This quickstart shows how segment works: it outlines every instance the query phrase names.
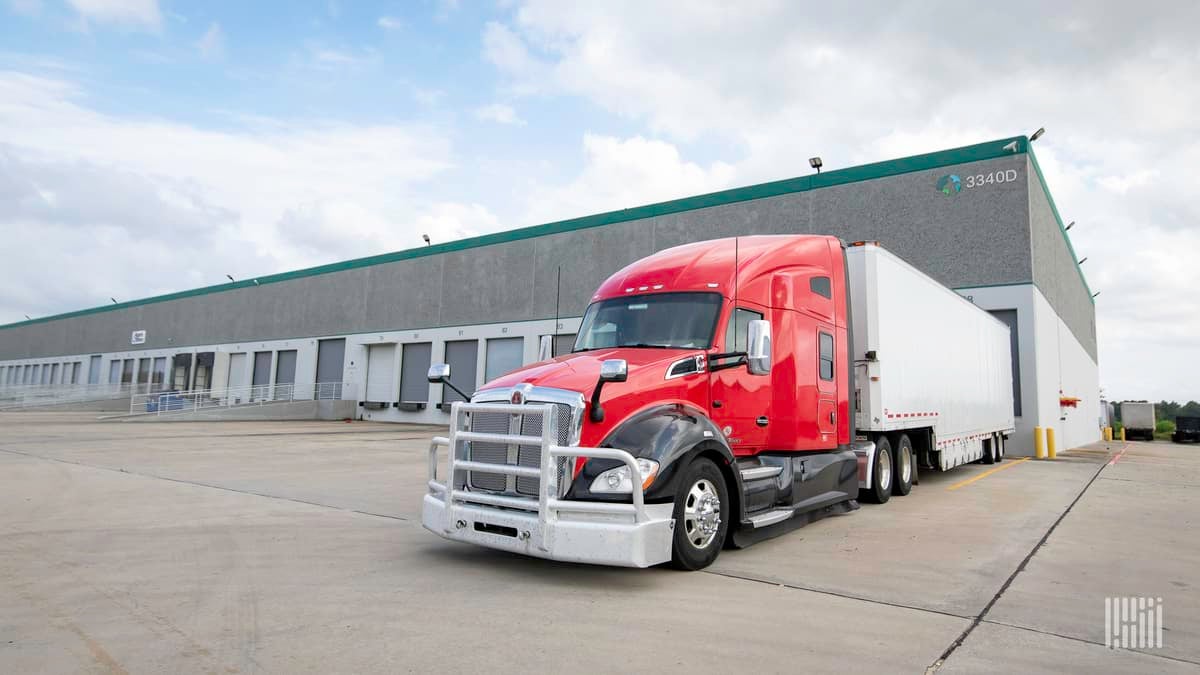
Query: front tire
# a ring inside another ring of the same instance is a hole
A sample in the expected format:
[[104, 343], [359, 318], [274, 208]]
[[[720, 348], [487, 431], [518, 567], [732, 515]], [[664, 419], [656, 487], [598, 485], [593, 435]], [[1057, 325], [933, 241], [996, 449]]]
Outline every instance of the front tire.
[[721, 472], [711, 460], [701, 457], [691, 462], [684, 470], [679, 483], [680, 491], [676, 496], [673, 513], [674, 521], [672, 564], [680, 570], [697, 570], [705, 568], [714, 562], [723, 547], [728, 530], [730, 503], [727, 486]]

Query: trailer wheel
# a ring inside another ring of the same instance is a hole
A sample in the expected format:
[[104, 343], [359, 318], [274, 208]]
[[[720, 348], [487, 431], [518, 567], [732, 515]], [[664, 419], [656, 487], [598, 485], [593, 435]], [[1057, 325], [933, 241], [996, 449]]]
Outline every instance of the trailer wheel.
[[988, 465], [996, 463], [996, 450], [995, 437], [993, 436], [981, 442], [983, 443], [983, 453], [981, 459], [980, 458], [981, 463]]
[[730, 501], [725, 480], [717, 466], [709, 459], [701, 457], [691, 462], [684, 470], [679, 482], [680, 490], [676, 495], [674, 507], [674, 525], [672, 563], [676, 568], [684, 570], [698, 570], [709, 566], [717, 557], [725, 542], [729, 519]]
[[913, 446], [908, 434], [902, 434], [899, 438], [895, 450], [895, 466], [892, 493], [899, 496], [904, 496], [910, 493], [913, 485], [914, 467], [914, 457]]
[[891, 497], [893, 474], [892, 449], [889, 441], [886, 436], [879, 436], [876, 440], [876, 451], [872, 473], [871, 488], [860, 489], [860, 499], [868, 502], [882, 504], [887, 502]]

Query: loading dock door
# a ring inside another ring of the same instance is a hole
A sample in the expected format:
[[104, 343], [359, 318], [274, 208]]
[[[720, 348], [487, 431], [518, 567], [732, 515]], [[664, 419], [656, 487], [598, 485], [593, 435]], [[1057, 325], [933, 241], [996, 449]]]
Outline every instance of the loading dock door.
[[[298, 392], [294, 392], [295, 373], [297, 354], [297, 350], [282, 350], [277, 352], [276, 361], [275, 386], [275, 399], [287, 399], [296, 398]], [[309, 398], [306, 394], [298, 398]]]
[[403, 345], [402, 350], [400, 401], [405, 403], [419, 404], [422, 408], [429, 398], [429, 384], [427, 380], [427, 375], [431, 362], [431, 342], [413, 343]]
[[[445, 343], [445, 361], [451, 368], [450, 381], [462, 391], [469, 396], [474, 393], [476, 385], [478, 350], [478, 340], [466, 340], [464, 341], [451, 341]], [[443, 403], [447, 403], [466, 400], [448, 386], [443, 386]]]
[[235, 353], [230, 355], [227, 381], [229, 389], [228, 394], [231, 403], [249, 400], [248, 394], [244, 389], [247, 385], [247, 353]]
[[368, 362], [365, 400], [371, 402], [389, 402], [393, 400], [393, 368], [395, 353], [395, 344], [378, 344], [368, 346]]
[[268, 351], [263, 351], [254, 353], [253, 377], [252, 382], [253, 392], [252, 399], [257, 400], [269, 398], [268, 386], [270, 382], [270, 376], [272, 353]]
[[[345, 357], [345, 339], [340, 339], [319, 340], [318, 346], [317, 369], [316, 380], [317, 384], [334, 383], [341, 383], [343, 376]], [[322, 391], [322, 398], [329, 398], [331, 394]]]

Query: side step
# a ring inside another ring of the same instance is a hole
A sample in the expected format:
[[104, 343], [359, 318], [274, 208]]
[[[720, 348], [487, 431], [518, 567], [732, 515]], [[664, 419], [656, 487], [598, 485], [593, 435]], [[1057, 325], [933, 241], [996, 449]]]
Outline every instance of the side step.
[[795, 512], [790, 509], [777, 509], [772, 511], [751, 516], [749, 519], [755, 529], [766, 527], [784, 521], [793, 516]]
[[778, 476], [782, 471], [783, 466], [775, 465], [765, 465], [763, 466], [757, 466], [746, 468], [740, 470], [741, 477], [743, 481], [759, 480]]

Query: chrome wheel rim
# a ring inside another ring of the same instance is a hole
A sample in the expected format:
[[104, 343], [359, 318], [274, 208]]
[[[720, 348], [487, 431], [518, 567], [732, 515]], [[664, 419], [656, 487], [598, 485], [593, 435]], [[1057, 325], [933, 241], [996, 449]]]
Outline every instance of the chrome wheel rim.
[[720, 528], [721, 520], [720, 510], [721, 502], [715, 485], [709, 479], [701, 478], [695, 482], [687, 494], [683, 509], [684, 533], [688, 542], [696, 549], [704, 549], [711, 545]]
[[890, 489], [892, 476], [892, 464], [889, 451], [884, 451], [880, 452], [881, 464], [879, 468], [880, 480], [880, 488], [885, 491]]
[[911, 481], [911, 451], [906, 451], [902, 448], [900, 460], [899, 474], [903, 483], [906, 484]]

